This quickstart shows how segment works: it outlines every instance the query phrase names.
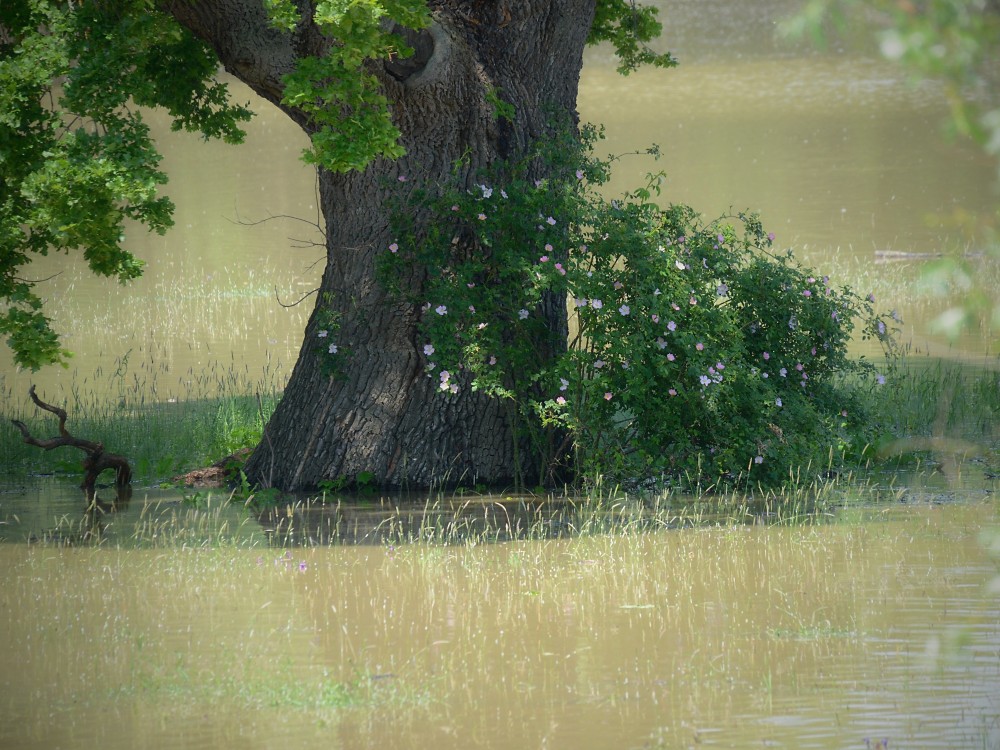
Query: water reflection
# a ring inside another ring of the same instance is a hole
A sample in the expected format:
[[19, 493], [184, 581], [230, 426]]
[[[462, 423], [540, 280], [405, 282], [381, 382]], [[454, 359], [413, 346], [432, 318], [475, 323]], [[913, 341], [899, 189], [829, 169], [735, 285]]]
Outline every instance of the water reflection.
[[0, 485], [0, 543], [42, 542], [63, 545], [154, 547], [177, 545], [245, 544], [278, 548], [338, 546], [395, 546], [421, 542], [456, 546], [553, 539], [596, 534], [644, 533], [712, 524], [766, 525], [849, 521], [858, 523], [881, 518], [895, 511], [930, 505], [978, 503], [995, 495], [998, 478], [983, 470], [983, 464], [972, 462], [949, 464], [947, 474], [933, 468], [915, 471], [881, 470], [848, 478], [842, 486], [831, 485], [778, 498], [719, 494], [694, 497], [677, 493], [645, 496], [613, 492], [605, 496], [409, 493], [286, 497], [278, 502], [252, 496], [246, 503], [229, 489], [121, 488], [101, 484], [91, 498], [68, 478], [34, 477], [28, 485]]
[[260, 511], [256, 516], [271, 546], [286, 547], [341, 544], [385, 545], [418, 542], [457, 544], [510, 541], [520, 539], [542, 539], [562, 537], [578, 531], [580, 501], [537, 498], [482, 498], [444, 497], [437, 499], [415, 496], [411, 499], [390, 501], [348, 497], [332, 503], [305, 501]]
[[150, 550], [0, 545], [0, 715], [0, 745], [7, 747], [216, 748], [272, 746], [366, 748], [688, 748], [693, 746], [855, 748], [888, 737], [891, 747], [995, 747], [1000, 738], [1000, 601], [983, 589], [997, 569], [977, 540], [981, 528], [1000, 524], [995, 503], [914, 506], [859, 522], [800, 527], [726, 527], [486, 545], [345, 546], [285, 549], [190, 545]]

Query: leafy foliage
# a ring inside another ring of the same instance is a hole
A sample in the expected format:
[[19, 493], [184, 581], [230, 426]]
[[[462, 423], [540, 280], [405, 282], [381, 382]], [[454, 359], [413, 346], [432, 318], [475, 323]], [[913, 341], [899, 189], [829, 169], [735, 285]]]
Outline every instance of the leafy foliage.
[[992, 0], [809, 0], [801, 12], [783, 23], [783, 32], [790, 36], [809, 35], [816, 44], [825, 46], [830, 26], [841, 34], [851, 34], [856, 25], [863, 25], [865, 32], [873, 35], [884, 57], [900, 62], [916, 76], [943, 81], [952, 116], [952, 125], [956, 132], [973, 138], [995, 156], [1000, 156], [1000, 111], [996, 95], [997, 75], [995, 60], [1000, 38], [1000, 7]]
[[[364, 68], [372, 60], [406, 57], [414, 52], [393, 29], [396, 25], [412, 29], [425, 28], [432, 20], [427, 4], [410, 0], [322, 0], [316, 4], [311, 20], [334, 44], [325, 56], [301, 58], [295, 71], [285, 78], [284, 103], [306, 112], [317, 129], [304, 159], [336, 173], [362, 169], [376, 157], [399, 158], [404, 152], [399, 142], [400, 134], [392, 119], [376, 78]], [[620, 60], [619, 72], [626, 74], [646, 64], [662, 67], [677, 65], [669, 53], [654, 53], [645, 43], [657, 37], [661, 30], [655, 9], [620, 0], [600, 0], [588, 40], [591, 45], [605, 40], [612, 44]], [[274, 26], [290, 32], [302, 21], [292, 0], [266, 0], [266, 6]], [[497, 110], [509, 117], [511, 112]]]
[[[142, 273], [142, 263], [124, 247], [125, 220], [136, 221], [161, 234], [170, 226], [173, 205], [158, 192], [167, 178], [159, 168], [160, 159], [138, 107], [163, 107], [173, 118], [172, 127], [237, 144], [244, 137], [239, 125], [252, 115], [245, 107], [230, 104], [226, 87], [213, 79], [219, 62], [211, 48], [183, 29], [151, 0], [69, 3], [52, 0], [5, 0], [0, 6], [0, 300], [0, 332], [6, 336], [19, 366], [35, 369], [50, 363], [66, 364], [70, 353], [62, 347], [31, 278], [23, 272], [34, 256], [81, 249], [93, 272], [126, 282]], [[306, 160], [334, 172], [362, 169], [379, 155], [394, 159], [404, 153], [386, 101], [365, 63], [412, 53], [393, 27], [423, 28], [431, 21], [427, 3], [416, 0], [319, 0], [305, 18], [294, 0], [264, 0], [274, 26], [290, 34], [305, 23], [314, 23], [332, 42], [324, 57], [305, 57], [285, 80], [284, 103], [306, 114], [315, 127]], [[670, 65], [671, 57], [650, 52], [644, 44], [660, 32], [654, 11], [617, 0], [600, 0], [590, 42], [611, 41], [621, 55], [623, 72], [642, 64]]]
[[[293, 73], [285, 77], [284, 103], [303, 111], [318, 128], [312, 136], [312, 146], [305, 154], [306, 161], [317, 164], [333, 172], [344, 172], [362, 169], [378, 155], [396, 159], [404, 153], [399, 141], [400, 132], [392, 122], [387, 103], [376, 78], [364, 69], [366, 61], [413, 54], [400, 36], [390, 31], [394, 23], [416, 29], [425, 27], [430, 21], [426, 4], [393, 0], [320, 0], [313, 11], [312, 20], [334, 43], [325, 57], [302, 57]], [[296, 11], [291, 0], [270, 0], [268, 8], [275, 26], [291, 30]]]
[[164, 107], [173, 117], [173, 126], [238, 143], [243, 137], [237, 124], [250, 118], [249, 110], [228, 103], [225, 87], [213, 81], [216, 65], [213, 52], [144, 0], [68, 5], [40, 0], [4, 2], [0, 14], [4, 37], [0, 49], [0, 296], [8, 303], [0, 318], [0, 332], [6, 334], [18, 365], [34, 369], [52, 362], [65, 363], [69, 354], [60, 344], [31, 281], [21, 274], [33, 256], [80, 249], [93, 272], [125, 282], [141, 274], [142, 263], [123, 247], [125, 220], [133, 220], [161, 234], [171, 225], [172, 203], [158, 192], [166, 177], [159, 168], [160, 156], [135, 105]]
[[[606, 202], [593, 188], [607, 176], [608, 164], [587, 158], [574, 171], [565, 153], [548, 156], [554, 178], [532, 183], [517, 164], [492, 174], [472, 192], [456, 187], [416, 195], [439, 219], [426, 233], [400, 225], [401, 237], [386, 254], [386, 279], [398, 277], [398, 264], [417, 265], [430, 279], [422, 298], [425, 368], [445, 395], [470, 387], [509, 401], [549, 467], [563, 459], [559, 445], [575, 445], [574, 470], [577, 476], [604, 472], [626, 479], [660, 474], [776, 485], [810, 462], [816, 472], [842, 461], [846, 452], [860, 453], [874, 432], [853, 389], [885, 382], [869, 363], [848, 358], [847, 347], [856, 323], [891, 347], [891, 328], [873, 312], [872, 301], [797, 264], [789, 253], [776, 253], [756, 216], [744, 214], [707, 222], [686, 205], [660, 208], [645, 198], [656, 188], [646, 188], [620, 201]], [[554, 301], [571, 308], [571, 343], [562, 353], [544, 310]]]
[[595, 17], [588, 39], [588, 44], [596, 44], [603, 41], [611, 42], [620, 61], [618, 72], [625, 75], [636, 70], [642, 65], [652, 65], [656, 67], [669, 68], [677, 65], [677, 61], [668, 53], [657, 53], [650, 49], [646, 43], [659, 37], [663, 27], [657, 19], [657, 8], [650, 6], [637, 6], [634, 1], [618, 0], [598, 0]]

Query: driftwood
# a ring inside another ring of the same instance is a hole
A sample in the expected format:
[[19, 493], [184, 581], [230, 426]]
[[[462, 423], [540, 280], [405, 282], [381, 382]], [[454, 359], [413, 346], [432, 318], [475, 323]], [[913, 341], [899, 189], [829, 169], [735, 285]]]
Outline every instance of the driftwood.
[[193, 470], [184, 474], [172, 477], [172, 481], [189, 487], [204, 488], [220, 488], [233, 481], [237, 474], [239, 469], [252, 452], [253, 448], [243, 448], [221, 459], [210, 466]]
[[87, 455], [82, 465], [85, 471], [84, 480], [81, 486], [90, 498], [94, 495], [97, 477], [105, 470], [112, 469], [116, 472], [115, 486], [119, 488], [127, 487], [130, 483], [132, 472], [128, 461], [120, 455], [105, 452], [103, 444], [73, 437], [66, 428], [67, 414], [65, 410], [41, 401], [36, 394], [34, 384], [29, 388], [29, 395], [37, 407], [55, 414], [59, 419], [59, 430], [60, 436], [42, 440], [33, 437], [24, 423], [18, 420], [11, 420], [20, 431], [25, 443], [39, 447], [46, 451], [61, 447], [73, 447], [84, 451]]

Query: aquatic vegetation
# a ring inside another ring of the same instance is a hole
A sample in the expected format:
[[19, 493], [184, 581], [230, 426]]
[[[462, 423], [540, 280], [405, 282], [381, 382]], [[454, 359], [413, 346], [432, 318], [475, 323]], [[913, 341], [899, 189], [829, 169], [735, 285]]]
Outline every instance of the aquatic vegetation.
[[[801, 525], [717, 524], [707, 516], [697, 528], [640, 523], [630, 502], [609, 496], [603, 513], [581, 508], [567, 522], [597, 532], [488, 544], [489, 537], [448, 538], [446, 525], [428, 521], [435, 511], [460, 523], [446, 504], [428, 506], [422, 538], [356, 546], [280, 547], [304, 535], [249, 534], [240, 540], [181, 534], [145, 549], [0, 545], [0, 628], [9, 647], [0, 653], [0, 683], [11, 722], [0, 721], [0, 743], [19, 743], [28, 734], [75, 748], [98, 738], [176, 737], [193, 726], [218, 730], [184, 737], [185, 747], [244, 747], [248, 731], [262, 742], [320, 743], [335, 731], [358, 747], [468, 747], [470, 737], [488, 737], [491, 748], [533, 747], [564, 725], [578, 747], [687, 747], [696, 733], [721, 743], [793, 744], [807, 734], [818, 747], [862, 747], [866, 736], [921, 747], [967, 746], [977, 730], [989, 739], [997, 705], [989, 701], [997, 670], [990, 645], [998, 637], [995, 602], [980, 594], [995, 565], [975, 540], [981, 526], [998, 522], [993, 504], [869, 506], [867, 515]], [[988, 647], [970, 652], [961, 669], [922, 670], [919, 663], [930, 634], [960, 626]], [[175, 529], [197, 516], [218, 523], [246, 512], [221, 499], [204, 510], [176, 510]], [[166, 530], [150, 512], [150, 534]], [[495, 504], [472, 507], [471, 522]], [[108, 711], [135, 721], [107, 721]]]

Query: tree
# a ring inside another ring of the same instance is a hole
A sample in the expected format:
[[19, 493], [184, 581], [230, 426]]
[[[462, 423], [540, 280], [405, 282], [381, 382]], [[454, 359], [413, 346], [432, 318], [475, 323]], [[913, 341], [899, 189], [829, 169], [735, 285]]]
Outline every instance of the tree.
[[[0, 322], [20, 365], [35, 368], [68, 358], [22, 270], [34, 254], [81, 249], [94, 272], [127, 281], [141, 273], [141, 263], [122, 246], [126, 218], [163, 233], [171, 223], [172, 205], [156, 191], [166, 181], [139, 107], [163, 107], [174, 117], [174, 127], [237, 143], [249, 110], [230, 102], [225, 87], [213, 79], [219, 64], [292, 118], [313, 140], [306, 158], [317, 165], [328, 261], [297, 365], [259, 446], [244, 468], [252, 482], [294, 490], [363, 473], [382, 485], [423, 486], [442, 481], [501, 483], [538, 473], [537, 461], [503, 404], [474, 389], [439, 400], [438, 383], [425, 376], [418, 327], [426, 310], [414, 301], [428, 280], [419, 269], [399, 281], [411, 294], [394, 296], [377, 279], [377, 266], [395, 240], [391, 215], [414, 191], [456, 179], [471, 187], [484, 168], [525, 159], [535, 144], [576, 123], [575, 103], [584, 45], [610, 39], [620, 55], [623, 73], [642, 63], [673, 65], [670, 55], [656, 55], [643, 45], [660, 31], [652, 10], [621, 0], [497, 0], [319, 0], [16, 0], [3, 2], [0, 17], [0, 292], [8, 304]], [[536, 343], [541, 361], [557, 355], [567, 345], [565, 301], [550, 294], [541, 308], [547, 331]], [[418, 232], [433, 219], [414, 202], [406, 219]], [[537, 160], [529, 177], [542, 180], [549, 166]]]

